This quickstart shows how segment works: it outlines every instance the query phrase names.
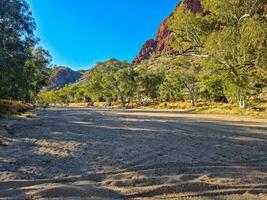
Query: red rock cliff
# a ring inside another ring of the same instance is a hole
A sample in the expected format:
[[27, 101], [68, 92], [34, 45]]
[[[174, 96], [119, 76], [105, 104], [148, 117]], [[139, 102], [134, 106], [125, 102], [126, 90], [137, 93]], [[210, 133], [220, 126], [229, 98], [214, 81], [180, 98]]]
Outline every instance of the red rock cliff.
[[[148, 59], [151, 55], [152, 53], [156, 53], [164, 51], [167, 51], [171, 49], [169, 42], [172, 38], [171, 37], [171, 32], [168, 28], [168, 25], [173, 16], [173, 12], [169, 17], [168, 17], [161, 23], [156, 35], [155, 39], [151, 39], [146, 42], [143, 46], [141, 50], [134, 60], [133, 62], [134, 64], [138, 64], [142, 62], [143, 60]], [[202, 7], [200, 1], [201, 0], [183, 0], [183, 2], [187, 8], [188, 9], [195, 13], [197, 12], [201, 12], [202, 11]], [[175, 11], [180, 8], [181, 3], [179, 2], [177, 6], [176, 7]]]

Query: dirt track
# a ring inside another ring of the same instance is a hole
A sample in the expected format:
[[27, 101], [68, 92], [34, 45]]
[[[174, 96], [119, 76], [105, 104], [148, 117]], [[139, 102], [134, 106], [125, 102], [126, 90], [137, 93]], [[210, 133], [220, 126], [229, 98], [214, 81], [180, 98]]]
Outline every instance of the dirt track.
[[16, 121], [12, 128], [11, 134], [1, 136], [9, 146], [0, 148], [0, 199], [61, 199], [181, 199], [258, 199], [267, 199], [267, 120], [257, 120], [253, 122], [250, 120], [209, 115], [197, 115], [175, 112], [107, 110], [79, 108], [51, 108], [44, 111], [40, 111], [40, 115], [33, 119]]

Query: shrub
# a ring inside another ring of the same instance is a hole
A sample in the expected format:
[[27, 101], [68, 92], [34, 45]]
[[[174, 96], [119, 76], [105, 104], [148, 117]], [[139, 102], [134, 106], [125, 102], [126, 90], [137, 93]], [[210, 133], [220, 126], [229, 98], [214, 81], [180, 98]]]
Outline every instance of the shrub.
[[24, 103], [20, 101], [8, 100], [0, 100], [0, 117], [1, 115], [10, 114], [16, 114], [22, 112], [24, 112], [34, 107], [33, 106], [33, 105], [28, 103]]

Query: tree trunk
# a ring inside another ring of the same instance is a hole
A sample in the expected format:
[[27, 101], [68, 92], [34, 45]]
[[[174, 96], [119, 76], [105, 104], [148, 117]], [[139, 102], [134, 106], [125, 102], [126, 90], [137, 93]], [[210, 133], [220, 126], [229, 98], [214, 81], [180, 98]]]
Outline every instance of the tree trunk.
[[195, 101], [195, 97], [192, 91], [190, 93], [191, 102], [193, 107], [197, 106], [196, 105]]
[[241, 109], [247, 109], [247, 101], [245, 97], [241, 95], [240, 94], [239, 101], [239, 105]]
[[188, 88], [190, 99], [191, 99], [192, 107], [195, 107], [196, 105], [195, 99], [194, 88]]
[[131, 99], [132, 98], [129, 98], [127, 103], [127, 107], [130, 107]]
[[184, 85], [187, 89], [188, 90], [192, 105], [192, 107], [195, 107], [196, 105], [195, 99], [194, 84], [193, 84], [190, 86], [184, 82], [183, 83]]
[[112, 103], [112, 100], [109, 98], [106, 103], [107, 107], [111, 107]]
[[92, 100], [92, 101], [88, 103], [88, 107], [91, 107], [89, 106], [94, 107], [94, 100]]
[[122, 107], [125, 108], [126, 107], [126, 103], [123, 96], [120, 96]]

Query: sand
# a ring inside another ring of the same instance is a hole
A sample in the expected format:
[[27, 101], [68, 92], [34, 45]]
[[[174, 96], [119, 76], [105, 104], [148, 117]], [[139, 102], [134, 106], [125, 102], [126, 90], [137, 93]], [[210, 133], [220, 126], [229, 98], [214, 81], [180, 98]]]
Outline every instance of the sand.
[[[142, 200], [163, 199], [191, 199], [195, 200], [218, 199], [234, 200], [267, 199], [267, 119], [252, 119], [219, 115], [204, 115], [170, 111], [138, 110], [115, 110], [80, 108], [56, 108], [40, 109], [38, 116], [32, 119], [11, 120], [0, 120], [0, 137], [1, 143], [6, 145], [0, 145], [0, 199], [138, 199]], [[10, 128], [8, 132], [3, 128], [6, 123]]]

